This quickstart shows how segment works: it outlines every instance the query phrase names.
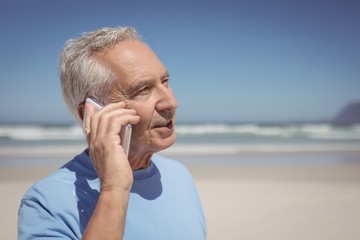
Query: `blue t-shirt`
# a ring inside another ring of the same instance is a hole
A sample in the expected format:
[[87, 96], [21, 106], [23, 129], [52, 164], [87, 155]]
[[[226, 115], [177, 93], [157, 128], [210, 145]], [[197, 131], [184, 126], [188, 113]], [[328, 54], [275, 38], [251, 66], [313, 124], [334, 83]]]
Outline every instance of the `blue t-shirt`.
[[[131, 190], [126, 219], [124, 234], [124, 239], [133, 240], [143, 239], [170, 240], [200, 240], [206, 238], [206, 226], [202, 208], [197, 192], [190, 174], [184, 166], [177, 162], [154, 154], [149, 168], [134, 171], [134, 182]], [[41, 237], [63, 239], [81, 239], [88, 222], [96, 205], [99, 194], [99, 181], [88, 155], [85, 151], [61, 168], [31, 187], [24, 196], [19, 209], [18, 232], [18, 239], [36, 239]]]

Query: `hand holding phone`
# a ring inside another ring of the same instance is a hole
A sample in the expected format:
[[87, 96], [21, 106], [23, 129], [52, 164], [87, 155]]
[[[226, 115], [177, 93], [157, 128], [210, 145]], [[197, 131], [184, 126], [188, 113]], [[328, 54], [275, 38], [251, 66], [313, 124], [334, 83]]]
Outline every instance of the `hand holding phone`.
[[[128, 156], [130, 145], [131, 139], [132, 127], [130, 124], [126, 124], [128, 125], [122, 127], [120, 134], [121, 141], [121, 145], [123, 148], [126, 155], [127, 156]], [[87, 98], [85, 104], [87, 104], [92, 105], [95, 109], [96, 112], [102, 108], [102, 105], [98, 103], [94, 100], [90, 98]], [[84, 111], [83, 122], [83, 130], [85, 134], [85, 124], [86, 116], [86, 107]]]

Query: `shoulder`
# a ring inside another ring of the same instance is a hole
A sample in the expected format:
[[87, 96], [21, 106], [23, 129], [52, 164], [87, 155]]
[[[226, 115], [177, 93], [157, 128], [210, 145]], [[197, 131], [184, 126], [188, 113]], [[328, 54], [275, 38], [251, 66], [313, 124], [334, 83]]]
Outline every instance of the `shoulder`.
[[49, 194], [54, 193], [59, 193], [67, 189], [70, 189], [72, 184], [70, 183], [73, 183], [75, 178], [75, 174], [67, 169], [62, 168], [55, 171], [49, 175], [33, 184], [24, 195], [23, 199], [32, 199], [37, 198], [41, 199], [48, 196]]
[[[89, 176], [90, 171], [83, 162], [85, 156], [80, 154], [61, 168], [55, 171], [46, 177], [42, 179], [30, 187], [23, 197], [21, 201], [18, 213], [18, 219], [19, 239], [24, 239], [30, 236], [59, 237], [57, 238], [75, 239], [75, 236], [81, 236], [81, 230], [79, 227], [79, 213], [78, 208], [79, 200], [81, 196], [80, 192], [85, 192], [86, 181], [81, 180]], [[90, 194], [87, 194], [87, 199], [90, 199]], [[86, 209], [89, 209], [88, 204]]]
[[159, 169], [159, 170], [174, 171], [186, 174], [190, 174], [190, 173], [186, 167], [180, 162], [176, 160], [172, 159], [159, 155], [154, 155], [152, 159], [152, 160]]
[[168, 180], [173, 179], [173, 181], [180, 183], [180, 182], [184, 183], [186, 182], [192, 184], [193, 184], [193, 179], [191, 174], [187, 167], [180, 162], [176, 160], [172, 159], [162, 156], [158, 155], [154, 155], [152, 160], [157, 168], [158, 168], [162, 178]]
[[45, 201], [51, 204], [51, 202], [58, 202], [62, 195], [66, 196], [70, 193], [74, 193], [75, 187], [75, 183], [79, 178], [81, 176], [91, 175], [93, 171], [86, 166], [84, 157], [84, 153], [81, 153], [73, 158], [73, 159], [63, 166], [37, 182], [30, 187], [23, 197], [23, 201], [26, 200], [30, 200]]

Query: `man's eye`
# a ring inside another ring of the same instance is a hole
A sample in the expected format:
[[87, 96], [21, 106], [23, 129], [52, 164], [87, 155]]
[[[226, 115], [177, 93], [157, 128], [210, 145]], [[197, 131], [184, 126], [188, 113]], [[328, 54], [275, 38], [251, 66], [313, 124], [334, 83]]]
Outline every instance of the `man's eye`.
[[168, 86], [169, 86], [169, 79], [164, 79], [162, 82], [163, 85]]
[[150, 87], [145, 87], [143, 88], [138, 91], [137, 91], [136, 95], [142, 95], [146, 94], [150, 91]]

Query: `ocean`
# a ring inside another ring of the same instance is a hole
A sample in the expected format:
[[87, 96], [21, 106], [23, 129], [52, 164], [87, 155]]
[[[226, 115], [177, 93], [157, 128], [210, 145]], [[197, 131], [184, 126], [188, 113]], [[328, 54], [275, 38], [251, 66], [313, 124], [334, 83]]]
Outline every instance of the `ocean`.
[[[317, 124], [253, 124], [219, 123], [213, 124], [207, 123], [185, 124], [176, 124], [177, 142], [171, 147], [160, 154], [182, 159], [180, 160], [187, 164], [269, 164], [336, 163], [360, 163], [360, 124], [347, 125]], [[57, 164], [67, 161], [70, 157], [84, 149], [86, 144], [81, 128], [76, 125], [51, 125], [29, 124], [0, 124], [0, 167], [30, 165]]]

